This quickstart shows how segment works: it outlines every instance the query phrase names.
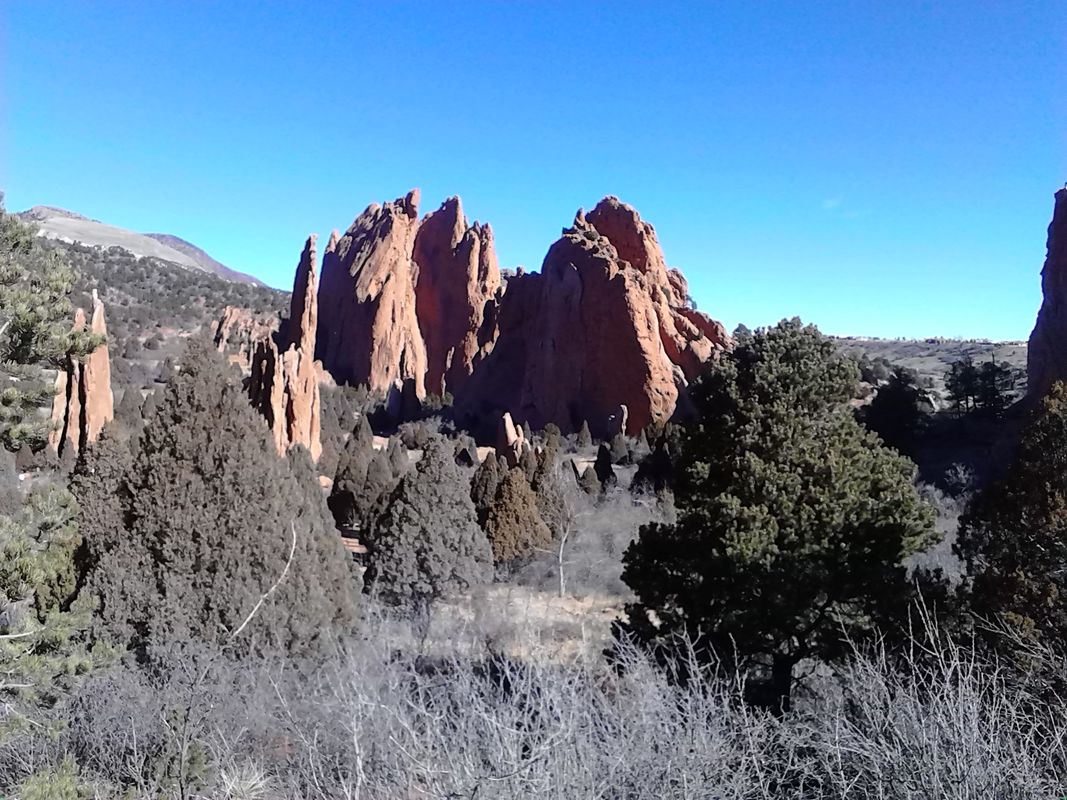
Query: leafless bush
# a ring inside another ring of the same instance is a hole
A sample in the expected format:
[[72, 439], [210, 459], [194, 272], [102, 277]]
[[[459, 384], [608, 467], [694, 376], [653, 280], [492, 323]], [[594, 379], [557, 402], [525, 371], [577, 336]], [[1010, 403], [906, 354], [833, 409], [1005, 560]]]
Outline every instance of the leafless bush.
[[[624, 643], [617, 663], [609, 666], [597, 653], [506, 655], [483, 648], [477, 624], [450, 629], [451, 649], [426, 649], [398, 620], [372, 613], [360, 640], [341, 643], [324, 663], [242, 661], [205, 649], [156, 655], [151, 668], [121, 663], [91, 679], [75, 702], [55, 712], [66, 729], [58, 738], [34, 731], [0, 741], [0, 777], [5, 792], [71, 754], [79, 765], [86, 797], [255, 799], [556, 798], [771, 800], [966, 798], [970, 800], [1058, 797], [1067, 789], [1067, 722], [1062, 705], [1041, 701], [967, 648], [942, 639], [935, 630], [903, 657], [878, 650], [858, 653], [781, 719], [748, 708], [740, 700], [742, 686], [686, 663], [695, 680], [682, 687]], [[182, 752], [186, 772], [177, 772]]]
[[935, 527], [941, 538], [934, 546], [909, 558], [908, 563], [909, 567], [930, 570], [941, 570], [946, 579], [954, 584], [963, 579], [964, 566], [953, 550], [959, 524], [959, 520], [965, 509], [969, 496], [965, 494], [953, 495], [947, 494], [931, 484], [919, 484], [918, 489], [923, 500], [930, 504], [936, 514]]
[[581, 597], [598, 594], [627, 599], [631, 592], [621, 578], [623, 553], [636, 536], [641, 525], [654, 521], [662, 521], [664, 511], [653, 497], [635, 497], [624, 489], [616, 488], [599, 497], [592, 497], [580, 491], [571, 481], [564, 484], [564, 492], [569, 511], [566, 540], [559, 536], [551, 549], [544, 552], [517, 577], [519, 584], [553, 592], [560, 592], [561, 572], [566, 595]]

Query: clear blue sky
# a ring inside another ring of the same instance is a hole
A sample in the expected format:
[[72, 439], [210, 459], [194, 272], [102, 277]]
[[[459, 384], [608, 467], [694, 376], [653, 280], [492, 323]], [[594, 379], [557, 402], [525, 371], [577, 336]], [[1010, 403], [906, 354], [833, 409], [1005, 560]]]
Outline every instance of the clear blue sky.
[[494, 225], [502, 263], [539, 268], [544, 252], [577, 210], [613, 193], [636, 206], [657, 228], [669, 262], [684, 269], [700, 307], [728, 324], [764, 325], [797, 314], [834, 334], [1026, 337], [1040, 300], [1039, 278], [1054, 190], [1067, 181], [1067, 2], [1042, 2], [580, 3], [246, 3], [7, 0], [0, 11], [0, 184], [13, 211], [37, 204], [58, 205], [123, 227], [180, 234], [231, 266], [287, 288], [305, 235], [345, 227], [367, 205], [421, 187], [425, 212], [453, 193], [461, 195], [468, 214]]

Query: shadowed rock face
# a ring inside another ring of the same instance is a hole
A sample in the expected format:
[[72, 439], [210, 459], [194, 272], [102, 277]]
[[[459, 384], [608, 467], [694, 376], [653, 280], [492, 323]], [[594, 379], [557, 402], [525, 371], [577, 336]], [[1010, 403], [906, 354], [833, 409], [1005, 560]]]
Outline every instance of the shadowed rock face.
[[468, 228], [459, 197], [451, 197], [440, 208], [424, 218], [415, 237], [413, 259], [418, 268], [416, 288], [416, 311], [419, 327], [424, 337], [427, 357], [426, 390], [442, 397], [446, 391], [456, 394], [464, 386], [476, 365], [492, 347], [493, 341], [480, 336], [487, 309], [502, 284], [490, 226], [476, 223]]
[[1038, 399], [1044, 396], [1054, 382], [1067, 380], [1067, 187], [1056, 192], [1053, 218], [1048, 230], [1047, 255], [1042, 271], [1043, 301], [1028, 345], [1028, 392], [1031, 399]]
[[415, 282], [417, 271], [412, 255], [418, 224], [418, 191], [413, 189], [404, 199], [382, 205], [372, 204], [355, 221], [342, 238], [331, 237], [323, 260], [322, 283], [319, 295], [319, 324], [316, 354], [337, 381], [354, 385], [365, 384], [374, 392], [394, 393], [409, 381], [418, 399], [425, 397], [426, 351], [416, 315]]
[[594, 433], [606, 435], [619, 418], [620, 405], [626, 407], [626, 432], [633, 434], [652, 423], [667, 422], [675, 412], [680, 392], [706, 361], [731, 343], [722, 325], [687, 306], [685, 279], [676, 271], [668, 270], [652, 226], [642, 221], [635, 210], [613, 198], [606, 198], [587, 216], [579, 210], [574, 223], [549, 250], [540, 273], [512, 278], [500, 303], [498, 318], [499, 333], [492, 352], [477, 370], [456, 404], [461, 419], [471, 425], [478, 418], [505, 410], [536, 428], [552, 421], [565, 431], [577, 429], [585, 419]]
[[[68, 358], [65, 368], [58, 371], [51, 415], [53, 429], [49, 436], [49, 446], [60, 456], [69, 448], [76, 454], [88, 444], [96, 441], [105, 425], [114, 418], [114, 405], [110, 374], [110, 357], [106, 340], [81, 361]], [[88, 326], [90, 332], [106, 337], [107, 331], [103, 304], [94, 290], [92, 316]], [[86, 330], [86, 317], [82, 309], [75, 309], [73, 331]]]

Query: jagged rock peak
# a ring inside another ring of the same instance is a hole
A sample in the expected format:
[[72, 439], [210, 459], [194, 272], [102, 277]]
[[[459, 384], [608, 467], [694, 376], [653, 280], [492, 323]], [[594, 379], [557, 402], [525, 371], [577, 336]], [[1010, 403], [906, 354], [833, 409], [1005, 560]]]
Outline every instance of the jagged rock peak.
[[51, 416], [52, 430], [49, 435], [49, 446], [60, 456], [69, 448], [76, 454], [88, 444], [96, 441], [103, 429], [114, 417], [114, 401], [111, 383], [110, 358], [106, 340], [107, 330], [103, 303], [94, 289], [92, 296], [93, 308], [89, 323], [82, 308], [75, 309], [72, 330], [78, 332], [86, 331], [104, 337], [104, 341], [81, 360], [68, 356], [64, 365], [57, 373]]
[[291, 299], [287, 339], [289, 344], [299, 348], [306, 348], [309, 353], [313, 351], [317, 330], [318, 311], [316, 266], [317, 262], [316, 246], [317, 234], [311, 234], [306, 241], [296, 271]]
[[1043, 397], [1054, 382], [1067, 380], [1067, 186], [1055, 192], [1053, 216], [1048, 229], [1047, 253], [1041, 275], [1043, 299], [1028, 346], [1028, 394], [1035, 399]]
[[490, 225], [468, 224], [459, 197], [453, 196], [422, 220], [414, 242], [413, 260], [417, 266], [416, 309], [420, 330], [424, 337], [427, 355], [426, 390], [439, 396], [458, 391], [470, 376], [477, 362], [491, 349], [494, 332], [490, 329], [483, 331], [487, 305], [491, 303], [501, 285], [501, 276]]
[[316, 354], [337, 381], [354, 385], [365, 384], [373, 391], [396, 395], [408, 384], [419, 399], [425, 396], [426, 353], [416, 314], [415, 285], [417, 269], [412, 256], [418, 225], [419, 192], [415, 188], [403, 198], [381, 205], [373, 204], [357, 217], [348, 230], [324, 256], [319, 294], [319, 312]]
[[682, 273], [668, 269], [653, 227], [629, 206], [609, 196], [587, 214], [580, 208], [572, 225], [548, 251], [540, 273], [512, 277], [494, 315], [500, 332], [493, 348], [455, 404], [458, 416], [470, 426], [488, 414], [509, 411], [517, 422], [528, 422], [536, 429], [551, 421], [565, 430], [577, 430], [584, 420], [601, 437], [618, 428], [620, 406], [627, 409], [624, 426], [631, 435], [650, 424], [666, 422], [674, 415], [680, 395], [705, 362], [732, 343], [722, 325], [691, 307]]
[[313, 233], [307, 240], [297, 266], [289, 318], [285, 331], [278, 335], [278, 343], [270, 335], [259, 338], [254, 344], [248, 388], [250, 400], [267, 421], [279, 455], [298, 445], [305, 447], [316, 462], [321, 455], [321, 400], [319, 383], [322, 377], [322, 364], [314, 360], [318, 313], [318, 300], [316, 280], [316, 237]]

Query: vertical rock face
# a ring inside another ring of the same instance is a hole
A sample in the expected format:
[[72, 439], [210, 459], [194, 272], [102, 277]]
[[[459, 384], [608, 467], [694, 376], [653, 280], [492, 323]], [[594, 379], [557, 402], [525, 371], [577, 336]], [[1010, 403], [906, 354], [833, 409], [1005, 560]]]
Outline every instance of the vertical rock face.
[[270, 337], [277, 328], [277, 320], [258, 316], [248, 309], [234, 306], [226, 306], [215, 326], [213, 337], [214, 344], [219, 352], [227, 353], [230, 361], [238, 365], [247, 373], [251, 367], [252, 357], [257, 344], [262, 340]]
[[[53, 429], [49, 436], [49, 444], [56, 453], [62, 455], [69, 449], [76, 453], [88, 444], [96, 441], [105, 425], [114, 418], [114, 403], [111, 381], [109, 349], [105, 341], [81, 360], [69, 358], [64, 368], [58, 371], [51, 415]], [[106, 337], [107, 331], [103, 304], [94, 290], [92, 316], [87, 328], [90, 333]], [[77, 308], [74, 317], [73, 331], [85, 331], [87, 327], [85, 312]]]
[[652, 226], [642, 221], [635, 210], [613, 198], [606, 198], [587, 216], [579, 210], [574, 223], [549, 250], [540, 274], [524, 275], [510, 280], [498, 312], [499, 334], [492, 352], [477, 370], [456, 404], [460, 418], [471, 425], [480, 416], [506, 410], [537, 428], [551, 421], [565, 430], [575, 430], [586, 420], [595, 434], [606, 435], [619, 423], [619, 406], [626, 407], [625, 429], [632, 435], [648, 425], [668, 421], [677, 407], [679, 392], [706, 361], [731, 343], [722, 325], [689, 307], [685, 281], [677, 271], [668, 270]]
[[487, 308], [501, 286], [501, 278], [490, 226], [476, 223], [468, 228], [459, 197], [451, 197], [422, 221], [415, 238], [413, 259], [418, 268], [416, 288], [416, 310], [419, 327], [425, 340], [427, 362], [426, 391], [443, 397], [446, 391], [454, 394], [462, 388], [474, 370], [475, 364], [492, 348], [492, 340], [481, 336]]
[[352, 384], [365, 384], [373, 391], [393, 394], [409, 383], [418, 399], [425, 397], [426, 351], [416, 314], [415, 285], [417, 269], [412, 256], [418, 225], [418, 191], [414, 190], [404, 198], [383, 206], [371, 205], [353, 223], [343, 237], [331, 239], [323, 260], [322, 284], [319, 296], [319, 324], [316, 354], [337, 381]]
[[305, 447], [316, 462], [321, 455], [321, 405], [319, 385], [322, 367], [313, 357], [317, 331], [316, 238], [313, 234], [307, 241], [297, 268], [289, 320], [284, 332], [277, 337], [285, 349], [281, 353], [274, 337], [268, 335], [257, 340], [254, 346], [248, 388], [250, 399], [267, 421], [279, 453], [283, 454], [291, 447], [299, 444]]
[[1043, 301], [1028, 345], [1028, 395], [1036, 399], [1044, 396], [1054, 382], [1067, 380], [1067, 187], [1056, 192], [1053, 217], [1048, 230], [1047, 255], [1042, 271]]
[[503, 288], [490, 227], [468, 223], [455, 196], [419, 222], [416, 190], [401, 200], [366, 209], [342, 237], [333, 236], [324, 258], [316, 353], [337, 382], [366, 385], [392, 397], [424, 398], [427, 394], [454, 394], [458, 419], [469, 427], [500, 419], [504, 412], [537, 428], [551, 422], [573, 431], [585, 421], [602, 436], [622, 426], [631, 434], [672, 417], [682, 391], [707, 361], [731, 343], [722, 325], [692, 308], [684, 276], [668, 267], [654, 229], [632, 207], [608, 196], [587, 216], [580, 211], [574, 223], [550, 249], [539, 274], [517, 273]]

